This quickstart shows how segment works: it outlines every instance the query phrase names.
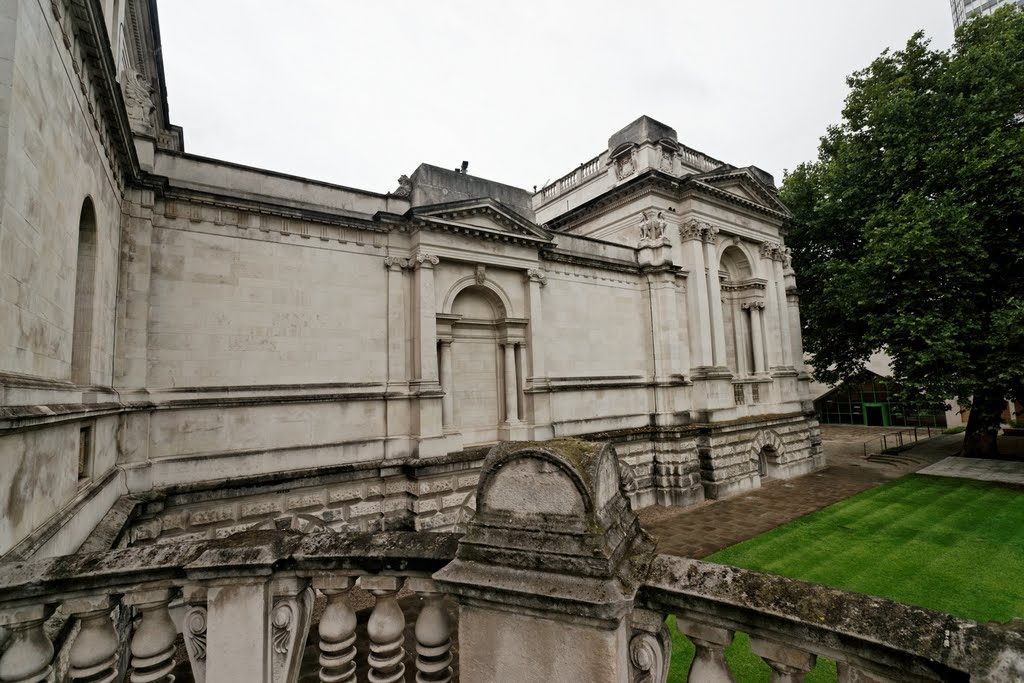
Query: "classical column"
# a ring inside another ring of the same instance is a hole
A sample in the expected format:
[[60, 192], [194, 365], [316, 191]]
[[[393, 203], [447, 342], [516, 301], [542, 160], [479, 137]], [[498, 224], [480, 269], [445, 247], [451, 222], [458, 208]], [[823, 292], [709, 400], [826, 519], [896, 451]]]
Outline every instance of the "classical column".
[[407, 382], [409, 378], [406, 367], [407, 354], [406, 345], [406, 321], [408, 317], [405, 304], [406, 282], [403, 277], [403, 270], [409, 267], [409, 260], [404, 258], [388, 257], [384, 259], [384, 264], [388, 271], [387, 278], [387, 328], [388, 344], [387, 348], [388, 380], [389, 385]]
[[696, 367], [711, 367], [714, 363], [711, 345], [711, 320], [709, 306], [709, 300], [702, 235], [707, 225], [692, 218], [680, 227], [683, 254], [685, 261], [683, 265], [689, 269], [691, 274], [688, 280], [688, 303], [687, 318], [691, 352], [692, 365]]
[[412, 264], [416, 271], [416, 295], [417, 313], [416, 348], [416, 381], [422, 387], [426, 385], [438, 385], [438, 375], [436, 345], [436, 310], [434, 280], [434, 267], [439, 261], [439, 257], [419, 251], [414, 258]]
[[733, 322], [734, 340], [736, 355], [736, 366], [735, 370], [737, 375], [743, 375], [747, 374], [747, 356], [746, 352], [744, 316], [743, 310], [738, 302], [731, 301]]
[[792, 365], [801, 372], [806, 372], [806, 367], [804, 361], [802, 341], [802, 331], [799, 308], [799, 294], [797, 290], [795, 274], [790, 265], [790, 259], [788, 255], [783, 263], [786, 282], [786, 299], [788, 308], [791, 343]]
[[709, 226], [704, 231], [702, 238], [705, 255], [711, 328], [713, 364], [722, 367], [727, 366], [725, 336], [721, 296], [721, 288], [719, 274], [719, 263], [716, 256], [715, 241], [716, 228]]
[[517, 413], [522, 421], [527, 419], [524, 402], [524, 380], [525, 376], [524, 353], [524, 348], [522, 344], [515, 344], [515, 351], [516, 383]]
[[779, 308], [778, 315], [780, 325], [781, 361], [782, 365], [788, 367], [793, 365], [790, 328], [790, 323], [783, 270], [784, 252], [780, 246], [773, 259], [772, 263], [775, 279], [774, 285], [776, 290], [776, 301]]
[[518, 410], [517, 381], [515, 362], [515, 345], [510, 342], [503, 343], [504, 357], [504, 364], [506, 420], [509, 423], [519, 422]]
[[444, 394], [442, 401], [442, 419], [444, 430], [449, 431], [454, 429], [454, 391], [452, 361], [452, 339], [442, 339], [439, 341], [440, 347], [440, 369], [441, 383]]
[[526, 272], [525, 277], [527, 285], [529, 323], [527, 329], [528, 344], [523, 355], [526, 363], [522, 369], [525, 379], [524, 405], [525, 409], [523, 417], [532, 424], [532, 438], [537, 439], [551, 438], [553, 433], [550, 423], [550, 395], [547, 391], [549, 387], [546, 371], [545, 352], [543, 337], [545, 331], [542, 298], [542, 290], [547, 284], [546, 274], [541, 269], [531, 269]]
[[762, 318], [761, 312], [764, 307], [764, 303], [759, 301], [744, 303], [743, 308], [748, 309], [750, 313], [752, 345], [754, 365], [754, 373], [759, 374], [763, 373], [765, 369], [765, 363], [763, 341]]
[[782, 337], [782, 320], [780, 316], [781, 308], [778, 300], [779, 296], [779, 291], [774, 282], [775, 275], [774, 262], [775, 256], [781, 248], [777, 243], [763, 242], [760, 251], [762, 259], [766, 261], [766, 278], [768, 282], [766, 290], [766, 320], [766, 342], [769, 368], [783, 366]]

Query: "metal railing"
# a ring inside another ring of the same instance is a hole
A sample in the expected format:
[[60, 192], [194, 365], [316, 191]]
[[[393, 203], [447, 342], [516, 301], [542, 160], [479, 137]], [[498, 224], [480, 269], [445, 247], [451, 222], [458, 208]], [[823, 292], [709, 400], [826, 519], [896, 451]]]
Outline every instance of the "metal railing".
[[869, 444], [879, 443], [880, 447], [877, 452], [881, 454], [894, 454], [920, 441], [929, 439], [936, 435], [941, 434], [943, 430], [939, 428], [933, 428], [929, 426], [923, 426], [892, 432], [867, 440], [863, 442], [863, 450], [865, 459], [877, 451], [873, 449], [869, 450]]

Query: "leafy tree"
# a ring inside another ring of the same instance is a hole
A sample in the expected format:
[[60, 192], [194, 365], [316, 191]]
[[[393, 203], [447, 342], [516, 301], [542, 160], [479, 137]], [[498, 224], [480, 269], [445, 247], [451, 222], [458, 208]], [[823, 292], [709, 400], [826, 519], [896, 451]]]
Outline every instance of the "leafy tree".
[[805, 320], [805, 343], [819, 380], [834, 384], [860, 371], [871, 353], [884, 348], [892, 359], [893, 378], [904, 386], [909, 399], [943, 401], [955, 396], [972, 410], [966, 427], [964, 455], [997, 456], [996, 434], [1006, 398], [1024, 399], [1024, 10], [1012, 5], [960, 27], [951, 51], [933, 51], [921, 32], [914, 35], [902, 51], [884, 52], [868, 67], [851, 75], [841, 124], [829, 128], [821, 140], [817, 161], [802, 164], [784, 179], [781, 196], [795, 214], [787, 239], [801, 283], [801, 306]]

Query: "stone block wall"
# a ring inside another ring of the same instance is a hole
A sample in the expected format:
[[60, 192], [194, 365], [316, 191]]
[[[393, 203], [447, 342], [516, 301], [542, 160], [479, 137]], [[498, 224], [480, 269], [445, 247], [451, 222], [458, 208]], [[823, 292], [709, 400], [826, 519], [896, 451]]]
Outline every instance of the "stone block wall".
[[58, 20], [47, 4], [26, 0], [13, 0], [4, 4], [15, 12], [0, 19], [0, 43], [0, 87], [8, 94], [0, 99], [0, 135], [6, 148], [1, 168], [4, 175], [0, 200], [0, 364], [0, 370], [40, 378], [67, 380], [71, 377], [72, 338], [75, 304], [75, 281], [80, 215], [87, 196], [95, 207], [97, 244], [90, 384], [109, 384], [121, 209], [118, 171], [110, 160], [109, 139], [97, 111], [77, 40], [61, 41], [69, 30], [66, 15]]
[[146, 506], [129, 531], [129, 541], [134, 545], [220, 538], [275, 520], [297, 517], [300, 525], [315, 517], [331, 529], [368, 532], [388, 530], [451, 531], [468, 520], [475, 506], [475, 495], [482, 453], [468, 459], [422, 465], [410, 463], [385, 467], [365, 467], [360, 470], [291, 480], [278, 478], [273, 481], [228, 489], [208, 489], [191, 493], [162, 493]]
[[157, 202], [153, 231], [147, 386], [151, 388], [378, 382], [386, 381], [387, 270], [383, 267], [384, 236], [377, 232], [327, 227], [320, 224], [269, 215], [239, 214], [237, 210], [176, 201]]

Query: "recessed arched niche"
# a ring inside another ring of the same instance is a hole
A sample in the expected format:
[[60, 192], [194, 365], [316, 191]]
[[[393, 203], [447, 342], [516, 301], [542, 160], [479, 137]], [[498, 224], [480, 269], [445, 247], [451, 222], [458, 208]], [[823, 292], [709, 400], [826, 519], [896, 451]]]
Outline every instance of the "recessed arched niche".
[[78, 384], [88, 384], [92, 382], [91, 374], [93, 338], [93, 318], [94, 314], [97, 249], [97, 224], [95, 210], [91, 198], [86, 197], [81, 208], [79, 220], [75, 284], [75, 300], [72, 343], [71, 374], [72, 381]]
[[582, 516], [587, 511], [583, 499], [572, 477], [562, 468], [548, 460], [537, 457], [525, 456], [506, 464], [493, 475], [479, 504], [480, 509], [493, 514], [517, 514], [525, 510], [534, 515]]
[[728, 245], [722, 252], [719, 273], [721, 280], [722, 302], [722, 316], [725, 333], [727, 363], [734, 376], [745, 376], [755, 372], [755, 347], [760, 348], [764, 344], [755, 344], [754, 335], [761, 334], [760, 329], [751, 323], [750, 302], [763, 299], [764, 286], [754, 276], [753, 267], [745, 251], [737, 244]]
[[442, 388], [446, 395], [443, 409], [445, 429], [461, 433], [464, 445], [492, 443], [508, 437], [507, 431], [511, 425], [520, 425], [524, 407], [521, 388], [523, 373], [522, 345], [525, 340], [525, 321], [512, 318], [504, 296], [487, 283], [466, 285], [455, 292], [448, 311], [438, 316], [439, 364]]

